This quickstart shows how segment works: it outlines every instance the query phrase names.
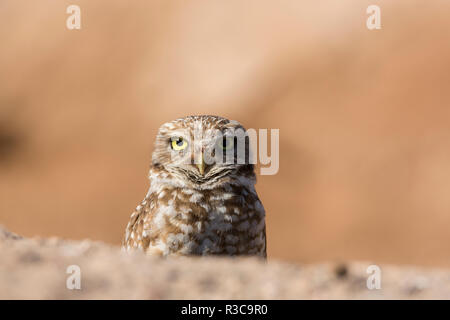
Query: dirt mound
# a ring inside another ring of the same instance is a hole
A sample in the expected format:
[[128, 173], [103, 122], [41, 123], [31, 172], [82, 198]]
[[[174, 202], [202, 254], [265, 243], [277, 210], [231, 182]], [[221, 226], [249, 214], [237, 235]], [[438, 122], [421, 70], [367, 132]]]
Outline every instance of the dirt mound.
[[[69, 241], [56, 238], [38, 239], [30, 239], [22, 238], [0, 227], [0, 249], [2, 256], [0, 263], [0, 299], [206, 299], [365, 299], [450, 298], [450, 271], [427, 270], [405, 267], [381, 266], [382, 274], [382, 288], [378, 290], [369, 290], [366, 285], [368, 275], [366, 271], [369, 263], [328, 264], [299, 266], [271, 261], [267, 263], [251, 258], [234, 259], [226, 258], [187, 258], [163, 259], [146, 256], [140, 253], [128, 255], [113, 246], [88, 240], [80, 241]], [[68, 266], [79, 266], [81, 273], [81, 289], [67, 290], [67, 281], [74, 273], [67, 273]]]

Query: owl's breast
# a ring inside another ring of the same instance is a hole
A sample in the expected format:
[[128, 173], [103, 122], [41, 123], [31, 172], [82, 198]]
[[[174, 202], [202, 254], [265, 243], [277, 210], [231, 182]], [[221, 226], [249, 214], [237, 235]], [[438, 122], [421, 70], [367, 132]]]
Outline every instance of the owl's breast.
[[153, 219], [152, 231], [157, 236], [150, 242], [149, 251], [158, 250], [164, 255], [206, 255], [210, 254], [235, 255], [256, 255], [265, 256], [266, 249], [265, 228], [265, 214], [264, 209], [255, 192], [251, 192], [242, 188], [235, 189], [231, 188], [227, 190], [222, 189], [202, 191], [188, 190], [171, 190], [170, 198], [160, 202], [157, 206]]

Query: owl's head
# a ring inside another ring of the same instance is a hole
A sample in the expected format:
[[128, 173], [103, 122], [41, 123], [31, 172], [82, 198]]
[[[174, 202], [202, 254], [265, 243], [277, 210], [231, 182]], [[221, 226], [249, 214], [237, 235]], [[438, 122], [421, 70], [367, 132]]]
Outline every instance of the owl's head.
[[240, 123], [217, 116], [201, 115], [182, 118], [163, 124], [159, 129], [152, 158], [153, 167], [161, 168], [178, 178], [190, 183], [201, 185], [210, 184], [228, 178], [233, 175], [242, 173], [254, 176], [253, 166], [250, 162], [250, 146], [249, 139], [244, 128]]

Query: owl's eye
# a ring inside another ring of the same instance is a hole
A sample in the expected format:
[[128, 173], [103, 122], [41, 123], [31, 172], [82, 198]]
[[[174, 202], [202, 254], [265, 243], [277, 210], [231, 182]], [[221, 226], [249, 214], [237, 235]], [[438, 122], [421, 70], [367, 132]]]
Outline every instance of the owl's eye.
[[172, 138], [171, 141], [171, 145], [172, 149], [178, 151], [182, 150], [186, 148], [188, 144], [186, 140], [185, 141], [182, 137], [178, 137], [176, 138]]
[[232, 137], [223, 137], [223, 139], [221, 140], [219, 140], [219, 146], [224, 150], [229, 150], [229, 149], [233, 148], [234, 144], [234, 138]]

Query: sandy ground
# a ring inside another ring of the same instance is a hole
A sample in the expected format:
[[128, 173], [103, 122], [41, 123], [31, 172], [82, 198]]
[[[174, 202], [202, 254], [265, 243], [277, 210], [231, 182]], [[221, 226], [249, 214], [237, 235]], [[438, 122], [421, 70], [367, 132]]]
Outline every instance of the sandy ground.
[[[450, 299], [450, 271], [423, 269], [393, 266], [380, 266], [382, 273], [381, 290], [368, 290], [366, 284], [368, 263], [294, 265], [274, 261], [262, 262], [253, 258], [234, 259], [226, 258], [188, 258], [166, 259], [149, 257], [139, 253], [130, 255], [122, 252], [116, 247], [94, 241], [68, 241], [56, 238], [42, 239], [26, 239], [0, 228], [0, 249], [2, 256], [0, 263], [0, 299], [199, 299], [414, 299], [429, 298]], [[81, 290], [69, 290], [66, 286], [67, 278], [71, 275], [66, 273], [69, 265], [78, 265], [81, 271]]]

